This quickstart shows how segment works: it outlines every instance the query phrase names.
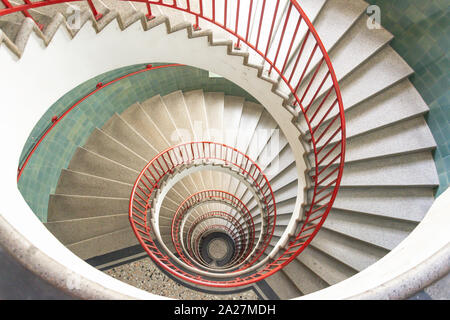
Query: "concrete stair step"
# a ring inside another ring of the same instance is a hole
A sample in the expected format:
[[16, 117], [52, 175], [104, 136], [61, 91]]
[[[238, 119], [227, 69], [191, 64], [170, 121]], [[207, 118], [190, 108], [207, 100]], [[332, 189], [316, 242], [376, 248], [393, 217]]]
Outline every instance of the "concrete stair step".
[[274, 292], [278, 295], [280, 299], [285, 300], [294, 298], [303, 295], [303, 294], [284, 272], [280, 271], [281, 272], [277, 272], [271, 276], [266, 278], [265, 280]]
[[283, 271], [296, 286], [303, 294], [308, 294], [328, 287], [328, 283], [327, 283], [322, 279], [314, 273], [306, 266], [296, 259], [293, 260], [293, 261], [283, 268]]
[[[274, 180], [292, 165], [295, 165], [295, 160], [292, 154], [292, 152], [289, 146], [285, 146], [279, 153], [271, 163], [268, 169], [264, 171], [270, 182]], [[293, 175], [298, 178], [298, 174]]]
[[[328, 0], [323, 7], [314, 23], [314, 26], [323, 43], [326, 50], [330, 51], [349, 30], [354, 25], [358, 19], [364, 12], [368, 5], [368, 4], [360, 0], [349, 2], [345, 0]], [[316, 43], [311, 36], [311, 40], [309, 37], [304, 47], [302, 56], [299, 60], [298, 66], [306, 66], [311, 52], [312, 52]], [[319, 54], [316, 54], [311, 61], [309, 70], [312, 70], [313, 68], [320, 59]], [[303, 67], [299, 67], [296, 71], [293, 79], [299, 79], [303, 71]], [[291, 74], [288, 68], [288, 74]], [[287, 91], [283, 88], [285, 92]]]
[[342, 38], [356, 22], [358, 19], [364, 12], [368, 5], [365, 1], [357, 0], [351, 2], [343, 0], [328, 0], [325, 4], [316, 20], [315, 19], [314, 26], [328, 52]]
[[119, 2], [112, 0], [102, 0], [103, 5], [107, 7], [108, 9], [117, 11], [124, 20], [128, 17], [132, 15], [136, 12], [136, 9], [132, 3], [127, 1], [123, 2]]
[[209, 138], [209, 141], [218, 142], [224, 142], [224, 138], [222, 134], [223, 127], [224, 109], [224, 96], [225, 96], [223, 92], [204, 92], [204, 105], [205, 105], [208, 133], [207, 137]]
[[18, 16], [19, 13], [15, 13], [17, 14], [6, 15], [8, 16], [1, 17], [0, 24], [0, 30], [10, 39], [14, 40], [19, 32], [20, 28], [21, 28], [22, 24], [17, 21], [21, 21], [19, 20], [14, 20], [17, 19], [21, 19], [18, 17], [17, 18], [14, 16]]
[[126, 198], [130, 196], [133, 185], [99, 177], [74, 171], [63, 169], [60, 176], [56, 189], [55, 194], [90, 196]]
[[121, 115], [122, 119], [130, 125], [156, 150], [160, 152], [168, 148], [169, 145], [157, 127], [150, 118], [139, 103], [135, 103], [124, 111]]
[[273, 163], [276, 164], [278, 154], [289, 144], [286, 138], [281, 132], [275, 131], [269, 142], [267, 144], [263, 149], [258, 157], [255, 161], [259, 164], [260, 168], [269, 176], [273, 176], [277, 173], [276, 166], [273, 167], [269, 166]]
[[[394, 155], [434, 149], [436, 146], [433, 136], [424, 118], [420, 117], [400, 122], [393, 125], [355, 137], [347, 139], [345, 162], [349, 162]], [[319, 155], [319, 161], [327, 156], [323, 163], [327, 164], [339, 154], [340, 147], [329, 153], [335, 144], [331, 144], [323, 148]], [[314, 164], [314, 155], [309, 153], [309, 160]], [[319, 146], [319, 150], [324, 146]], [[335, 163], [340, 161], [336, 159]]]
[[225, 135], [224, 144], [231, 146], [236, 146], [238, 137], [238, 132], [243, 110], [245, 99], [241, 97], [229, 96], [228, 95], [224, 97], [224, 100], [223, 127], [225, 131]]
[[[276, 122], [268, 112], [263, 109], [259, 121], [249, 145], [247, 150], [247, 154], [251, 159], [256, 160], [260, 156], [262, 151], [269, 142], [271, 138], [274, 134], [283, 134], [279, 130], [278, 126]], [[272, 145], [271, 147], [274, 149], [278, 149], [278, 146]], [[276, 133], [276, 129], [278, 132]]]
[[305, 266], [314, 272], [318, 276], [331, 286], [350, 277], [356, 274], [357, 271], [344, 264], [332, 257], [324, 253], [317, 249], [313, 246], [308, 246], [300, 255], [295, 258]]
[[326, 228], [372, 244], [386, 249], [391, 250], [407, 237], [417, 225], [416, 223], [408, 221], [404, 221], [383, 217], [332, 209], [329, 214], [323, 226]]
[[[327, 0], [303, 0], [301, 6], [302, 8], [312, 22], [316, 19], [324, 5]], [[295, 57], [295, 53], [299, 50], [299, 44], [300, 40], [306, 35], [307, 29], [305, 25], [301, 24], [297, 34], [299, 40], [294, 43], [294, 48], [292, 51], [290, 60], [294, 59], [291, 57]], [[250, 54], [249, 62], [254, 65], [258, 65], [262, 64], [261, 57], [256, 55]], [[276, 29], [274, 29], [273, 35], [274, 33], [273, 39], [274, 38], [281, 33], [282, 25], [280, 19], [277, 19]], [[261, 32], [262, 35], [269, 34], [270, 30], [270, 24], [263, 24]], [[253, 28], [251, 28], [250, 36], [251, 35], [255, 36], [258, 31], [259, 24], [253, 24]], [[271, 54], [277, 50], [278, 42], [273, 40], [270, 49]], [[283, 6], [283, 2], [280, 8], [281, 12], [283, 8], [285, 13], [287, 8], [287, 1]], [[293, 63], [294, 62], [290, 62], [289, 65]], [[272, 15], [274, 10], [272, 10]], [[267, 71], [267, 65], [266, 68]]]
[[203, 141], [207, 140], [206, 136], [207, 132], [207, 122], [206, 109], [204, 95], [203, 90], [192, 90], [194, 91], [184, 92], [184, 99], [189, 113], [191, 118], [194, 131], [194, 141]]
[[274, 192], [275, 198], [277, 202], [281, 202], [287, 200], [289, 200], [297, 197], [298, 191], [298, 181], [294, 181], [275, 191]]
[[160, 95], [157, 95], [141, 103], [143, 109], [151, 119], [154, 124], [158, 127], [158, 131], [162, 133], [165, 139], [170, 146], [174, 143], [171, 140], [171, 134], [176, 131], [176, 127], [172, 120], [162, 99]]
[[132, 127], [133, 123], [129, 124], [116, 113], [108, 120], [101, 130], [107, 134], [111, 137], [115, 139], [138, 155], [142, 158], [149, 161], [155, 157], [159, 153]]
[[146, 166], [147, 160], [138, 155], [118, 141], [113, 138], [104, 132], [98, 129], [94, 129], [93, 133], [89, 137], [84, 147], [86, 149], [97, 154], [121, 164], [139, 172]]
[[[277, 237], [281, 237], [283, 234], [285, 230], [286, 225], [282, 225], [278, 223], [277, 224], [276, 226], [275, 226], [273, 235]], [[255, 231], [259, 234], [261, 230], [260, 227], [262, 225], [258, 224], [259, 225], [255, 226]], [[259, 228], [259, 229], [257, 228], [258, 226]]]
[[277, 215], [280, 214], [292, 214], [295, 206], [296, 199], [294, 198], [288, 200], [277, 202]]
[[358, 188], [344, 188], [340, 189], [333, 205], [333, 208], [349, 211], [363, 213], [414, 222], [420, 222], [425, 216], [432, 204], [434, 200], [433, 192], [431, 188], [381, 188], [374, 187]]
[[162, 99], [178, 131], [170, 134], [174, 137], [177, 136], [179, 137], [178, 143], [189, 142], [193, 141], [194, 133], [189, 113], [184, 98], [182, 91], [175, 91], [161, 98]]
[[58, 195], [52, 194], [49, 199], [48, 214], [48, 222], [69, 220], [105, 216], [110, 216], [124, 213], [128, 211], [129, 198], [123, 198], [98, 197], [88, 196]]
[[272, 190], [277, 190], [289, 184], [298, 179], [297, 173], [297, 169], [295, 163], [292, 163], [285, 169], [275, 177], [276, 178], [271, 179], [270, 183], [272, 188]]
[[366, 268], [380, 259], [390, 251], [369, 244], [326, 229], [322, 228], [318, 234], [315, 237], [311, 243], [314, 247], [318, 249], [348, 266], [358, 271], [360, 271]]
[[[408, 79], [404, 79], [397, 84], [364, 102], [346, 110], [346, 137], [350, 138], [388, 126], [397, 122], [419, 116], [427, 112], [428, 107], [423, 99]], [[328, 125], [330, 121], [326, 120], [316, 131], [319, 136]], [[337, 115], [337, 110], [332, 110], [326, 119], [332, 119]], [[338, 139], [333, 139], [332, 143]]]
[[239, 127], [238, 136], [236, 147], [238, 150], [244, 153], [247, 153], [248, 148], [254, 133], [258, 125], [263, 109], [261, 105], [251, 102], [246, 101], [244, 104]]
[[59, 241], [65, 245], [69, 245], [75, 243], [95, 237], [107, 234], [119, 230], [130, 227], [130, 223], [128, 219], [128, 213], [124, 213], [122, 214], [99, 217], [68, 220], [54, 222], [50, 222], [45, 224], [47, 228]]
[[[393, 36], [384, 29], [368, 29], [367, 22], [368, 17], [365, 15], [361, 15], [356, 22], [345, 35], [339, 41], [329, 53], [337, 79], [341, 81], [360, 65], [366, 61], [387, 45], [392, 40]], [[309, 74], [305, 78], [300, 87], [299, 92], [304, 104], [309, 105], [314, 98], [316, 92], [327, 92], [333, 86], [330, 76], [319, 91], [319, 87], [323, 79], [327, 76], [328, 68], [323, 62], [306, 94], [305, 93], [315, 71], [319, 65], [314, 65]]]
[[86, 260], [90, 258], [102, 255], [122, 249], [137, 245], [140, 244], [139, 243], [134, 233], [130, 227], [128, 227], [123, 229], [104, 235], [81, 241], [67, 246], [67, 248], [82, 259]]
[[[341, 182], [341, 186], [346, 187], [363, 187], [378, 186], [393, 187], [397, 186], [410, 187], [434, 187], [438, 185], [438, 179], [431, 152], [426, 151], [422, 152], [400, 155], [356, 162], [347, 163]], [[329, 171], [334, 169], [328, 168], [321, 176], [325, 178]], [[325, 185], [331, 181], [331, 177], [321, 183]]]
[[129, 184], [134, 184], [139, 174], [139, 171], [135, 170], [109, 159], [83, 148], [78, 147], [69, 164], [68, 170], [80, 172]]
[[[358, 104], [363, 102], [389, 88], [405, 79], [414, 72], [406, 63], [390, 46], [386, 46], [375, 55], [362, 64], [347, 77], [340, 81], [340, 86], [344, 109], [346, 110]], [[316, 126], [325, 115], [329, 107], [336, 98], [334, 93], [331, 93], [325, 101], [324, 106], [320, 109], [312, 123], [312, 126]], [[322, 93], [316, 100], [309, 112], [313, 115], [325, 96]], [[299, 116], [300, 125], [305, 132], [304, 120], [303, 116]]]

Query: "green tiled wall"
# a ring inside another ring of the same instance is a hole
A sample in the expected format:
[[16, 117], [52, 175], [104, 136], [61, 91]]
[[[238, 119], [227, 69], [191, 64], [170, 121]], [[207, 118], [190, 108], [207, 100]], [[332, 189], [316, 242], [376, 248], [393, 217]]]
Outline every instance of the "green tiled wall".
[[[67, 167], [77, 147], [84, 144], [94, 128], [102, 126], [115, 112], [120, 113], [137, 101], [144, 101], [158, 94], [165, 95], [177, 90], [189, 91], [202, 88], [205, 92], [221, 91], [228, 95], [241, 96], [252, 102], [257, 101], [242, 89], [224, 78], [210, 78], [208, 72], [196, 68], [185, 66], [176, 67], [159, 69], [146, 72], [123, 79], [99, 91], [81, 103], [56, 125], [39, 146], [24, 170], [18, 184], [19, 189], [27, 203], [41, 221], [46, 222], [49, 195], [54, 193], [61, 170]], [[51, 124], [51, 120], [54, 115], [60, 115], [77, 101], [95, 89], [97, 82], [106, 83], [123, 75], [143, 69], [146, 65], [134, 65], [111, 71], [89, 80], [69, 92], [62, 97], [53, 105], [49, 109], [37, 123], [25, 145], [21, 158], [22, 160], [43, 131]]]
[[449, 79], [450, 27], [449, 0], [369, 0], [371, 4], [378, 5], [381, 10], [381, 24], [395, 36], [392, 46], [407, 62], [414, 69], [415, 73], [411, 80], [431, 109], [426, 119], [438, 146], [434, 156], [439, 176], [440, 185], [437, 196], [448, 188], [450, 181], [450, 91]]

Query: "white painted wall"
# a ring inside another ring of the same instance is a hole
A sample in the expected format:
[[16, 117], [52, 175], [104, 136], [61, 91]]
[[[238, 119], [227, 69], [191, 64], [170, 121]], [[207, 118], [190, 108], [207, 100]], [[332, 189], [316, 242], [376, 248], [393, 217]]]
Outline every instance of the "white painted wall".
[[0, 46], [0, 91], [2, 98], [2, 116], [0, 120], [0, 131], [2, 151], [0, 174], [2, 178], [0, 212], [5, 219], [34, 245], [44, 253], [75, 272], [106, 287], [135, 297], [150, 298], [154, 296], [120, 282], [89, 266], [63, 246], [41, 223], [26, 204], [17, 188], [16, 181], [18, 161], [24, 144], [32, 129], [48, 108], [67, 92], [88, 79], [110, 70], [134, 64], [152, 62], [169, 62], [185, 64], [211, 71], [234, 82], [259, 99], [278, 123], [290, 144], [297, 162], [298, 177], [300, 181], [295, 212], [300, 212], [300, 207], [303, 200], [304, 172], [306, 168], [302, 156], [304, 151], [298, 139], [298, 132], [290, 121], [292, 117], [281, 105], [281, 98], [271, 93], [271, 85], [257, 77], [257, 70], [242, 65], [243, 58], [228, 56], [225, 47], [210, 47], [206, 38], [188, 39], [186, 30], [167, 35], [165, 24], [144, 33], [140, 23], [136, 23], [123, 32], [114, 20], [99, 34], [87, 23], [72, 41], [65, 29], [58, 30], [47, 49], [40, 38], [32, 34], [20, 61], [4, 46]]

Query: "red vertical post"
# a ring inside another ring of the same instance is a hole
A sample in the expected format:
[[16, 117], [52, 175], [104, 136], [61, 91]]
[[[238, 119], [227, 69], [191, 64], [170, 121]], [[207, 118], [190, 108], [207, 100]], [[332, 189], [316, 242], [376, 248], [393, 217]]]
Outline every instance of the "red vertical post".
[[[21, 12], [25, 17], [30, 18], [34, 21], [41, 31], [42, 29], [43, 31], [44, 25], [38, 23], [31, 15], [28, 11], [29, 10], [22, 10]], [[11, 8], [15, 7], [8, 1], [10, 0], [2, 0], [2, 2], [5, 6], [7, 8]], [[25, 4], [30, 5], [32, 5], [31, 4], [30, 0], [24, 0]]]
[[95, 20], [97, 20], [98, 21], [103, 15], [96, 10], [95, 5], [94, 5], [92, 0], [87, 0], [89, 6], [94, 16]]
[[252, 14], [253, 4], [253, 0], [250, 0], [250, 4], [248, 18], [247, 23], [246, 36], [245, 41], [248, 42], [249, 35], [249, 31], [250, 27]]
[[[235, 29], [235, 33], [238, 34], [239, 21], [240, 5], [240, 0], [237, 0], [236, 18]], [[238, 37], [238, 40], [235, 46], [235, 49], [240, 49], [240, 40]]]
[[156, 17], [152, 14], [152, 10], [149, 2], [146, 2], [147, 12], [146, 16], [147, 20], [151, 20], [155, 18]]

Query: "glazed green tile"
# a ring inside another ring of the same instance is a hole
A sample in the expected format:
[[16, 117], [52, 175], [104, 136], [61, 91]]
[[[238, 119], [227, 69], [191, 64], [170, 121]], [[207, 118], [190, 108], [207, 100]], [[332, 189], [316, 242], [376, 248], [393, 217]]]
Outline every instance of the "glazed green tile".
[[391, 45], [405, 60], [416, 72], [410, 80], [420, 93], [430, 108], [427, 118], [428, 124], [437, 143], [437, 151], [434, 155], [440, 181], [440, 186], [436, 194], [437, 196], [448, 188], [450, 172], [448, 165], [444, 167], [443, 163], [449, 163], [442, 158], [448, 156], [450, 135], [450, 90], [449, 72], [450, 66], [449, 60], [450, 44], [450, 2], [446, 0], [425, 1], [421, 0], [368, 0], [370, 4], [378, 5], [381, 10], [382, 25], [394, 35]]

